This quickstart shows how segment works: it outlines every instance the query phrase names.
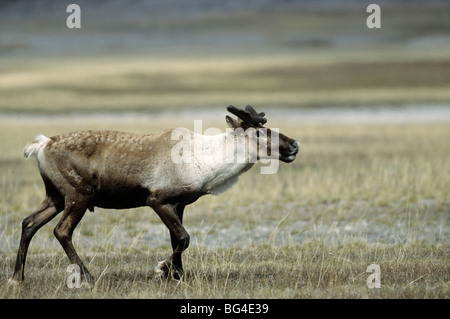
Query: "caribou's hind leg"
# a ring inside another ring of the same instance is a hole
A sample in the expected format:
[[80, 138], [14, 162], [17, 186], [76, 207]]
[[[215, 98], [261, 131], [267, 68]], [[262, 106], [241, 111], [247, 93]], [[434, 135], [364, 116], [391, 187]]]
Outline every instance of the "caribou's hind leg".
[[57, 198], [52, 198], [47, 195], [46, 197], [37, 210], [23, 220], [22, 225], [22, 233], [13, 275], [10, 280], [12, 282], [21, 282], [24, 278], [24, 271], [27, 253], [30, 242], [35, 233], [44, 225], [54, 218], [58, 213], [62, 211], [61, 199]]
[[64, 212], [60, 220], [54, 230], [54, 234], [63, 248], [71, 263], [80, 266], [81, 275], [81, 279], [92, 287], [94, 283], [94, 277], [89, 272], [78, 255], [72, 243], [72, 235], [74, 230], [84, 215], [87, 209], [90, 205], [88, 201], [79, 196], [75, 197], [66, 197]]

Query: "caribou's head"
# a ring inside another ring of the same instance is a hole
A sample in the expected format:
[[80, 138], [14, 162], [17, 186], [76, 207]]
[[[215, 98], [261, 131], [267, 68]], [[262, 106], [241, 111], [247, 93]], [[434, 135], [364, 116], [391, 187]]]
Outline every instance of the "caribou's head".
[[226, 116], [226, 121], [229, 127], [242, 132], [243, 131], [250, 140], [256, 141], [258, 150], [257, 159], [276, 158], [284, 162], [289, 163], [293, 161], [299, 151], [299, 142], [280, 133], [263, 126], [267, 121], [264, 112], [258, 113], [252, 106], [248, 105], [243, 109], [236, 108], [232, 105], [228, 105], [227, 110], [238, 117], [238, 119], [234, 119], [229, 116]]

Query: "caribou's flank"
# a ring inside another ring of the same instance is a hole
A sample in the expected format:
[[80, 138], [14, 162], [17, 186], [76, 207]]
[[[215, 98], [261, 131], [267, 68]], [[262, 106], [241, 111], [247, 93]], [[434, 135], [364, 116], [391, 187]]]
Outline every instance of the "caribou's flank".
[[[203, 195], [220, 193], [233, 185], [241, 174], [249, 169], [254, 163], [250, 161], [240, 162], [209, 163], [197, 162], [176, 164], [171, 159], [171, 151], [176, 143], [171, 137], [173, 128], [152, 134], [140, 134], [110, 131], [79, 131], [48, 138], [41, 135], [24, 147], [25, 158], [36, 156], [39, 170], [45, 185], [46, 195], [39, 208], [23, 220], [21, 237], [12, 281], [21, 282], [24, 278], [24, 270], [28, 246], [33, 236], [39, 229], [62, 211], [62, 216], [54, 230], [54, 234], [62, 246], [72, 264], [80, 265], [82, 279], [92, 285], [95, 281], [76, 252], [72, 243], [73, 231], [88, 209], [92, 211], [96, 207], [122, 209], [149, 205], [159, 216], [169, 230], [173, 252], [168, 259], [159, 263], [156, 270], [163, 277], [172, 277], [178, 280], [183, 275], [182, 252], [188, 247], [190, 238], [182, 223], [185, 206], [192, 203]], [[226, 122], [233, 129], [243, 129], [254, 128], [253, 134], [246, 136], [247, 142], [253, 139], [265, 139], [271, 158], [276, 157], [285, 162], [292, 162], [299, 150], [299, 143], [279, 133], [278, 144], [273, 146], [269, 133], [262, 137], [257, 133], [267, 121], [264, 117], [265, 113], [257, 113], [250, 105], [243, 110], [229, 105], [228, 110], [240, 119], [234, 119], [226, 115]], [[224, 147], [225, 135], [234, 133], [227, 133], [206, 138], [202, 146], [204, 152]], [[264, 155], [256, 150], [257, 154], [253, 154], [260, 160]], [[186, 131], [194, 139], [194, 132]]]

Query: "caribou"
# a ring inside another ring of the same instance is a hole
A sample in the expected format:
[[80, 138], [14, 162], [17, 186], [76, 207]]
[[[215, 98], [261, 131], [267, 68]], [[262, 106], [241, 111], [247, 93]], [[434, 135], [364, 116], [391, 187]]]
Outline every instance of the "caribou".
[[[226, 115], [226, 122], [230, 128], [226, 133], [210, 136], [201, 136], [185, 128], [183, 132], [193, 140], [203, 137], [200, 149], [196, 150], [190, 160], [174, 160], [174, 155], [189, 151], [188, 147], [181, 147], [174, 136], [175, 129], [168, 129], [151, 134], [142, 134], [112, 131], [78, 131], [50, 137], [40, 135], [24, 147], [24, 157], [36, 156], [39, 171], [45, 186], [45, 197], [38, 209], [24, 219], [14, 272], [10, 280], [14, 282], [22, 282], [24, 278], [25, 262], [30, 241], [37, 231], [61, 212], [62, 216], [54, 229], [54, 234], [63, 248], [71, 263], [79, 266], [81, 279], [92, 286], [95, 282], [93, 277], [81, 260], [72, 243], [72, 233], [87, 210], [93, 211], [95, 207], [114, 209], [122, 209], [149, 206], [155, 211], [170, 232], [170, 239], [173, 251], [169, 258], [159, 263], [155, 269], [160, 277], [178, 279], [183, 277], [182, 253], [189, 247], [190, 237], [183, 225], [183, 215], [185, 207], [204, 195], [221, 193], [236, 183], [240, 175], [250, 169], [257, 162], [251, 159], [275, 158], [288, 163], [293, 161], [299, 151], [299, 142], [280, 133], [274, 135], [270, 129], [263, 126], [267, 121], [264, 112], [259, 113], [249, 104], [243, 110], [230, 105], [226, 109], [238, 119]], [[223, 149], [232, 142], [236, 151], [239, 146], [238, 139], [244, 140], [247, 148], [251, 142], [256, 142], [258, 147], [250, 148], [243, 160], [230, 160], [230, 151], [223, 152], [224, 160], [206, 160], [214, 153]]]

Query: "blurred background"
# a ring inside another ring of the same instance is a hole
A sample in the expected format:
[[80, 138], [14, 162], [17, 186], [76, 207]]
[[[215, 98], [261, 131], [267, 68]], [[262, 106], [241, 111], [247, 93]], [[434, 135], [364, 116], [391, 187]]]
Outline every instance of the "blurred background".
[[[127, 112], [154, 113], [170, 110], [190, 114], [192, 110], [224, 110], [228, 104], [243, 106], [247, 104], [285, 116], [284, 110], [301, 110], [305, 116], [340, 115], [342, 110], [357, 109], [402, 109], [402, 115], [421, 108], [419, 118], [429, 111], [437, 119], [449, 118], [450, 91], [450, 3], [446, 1], [376, 1], [381, 8], [381, 29], [369, 29], [366, 24], [368, 5], [374, 1], [249, 0], [245, 1], [193, 0], [64, 1], [46, 0], [2, 0], [0, 6], [0, 115], [88, 113], [96, 112], [112, 114]], [[69, 29], [66, 24], [68, 5], [74, 2], [81, 7], [81, 29]]]

